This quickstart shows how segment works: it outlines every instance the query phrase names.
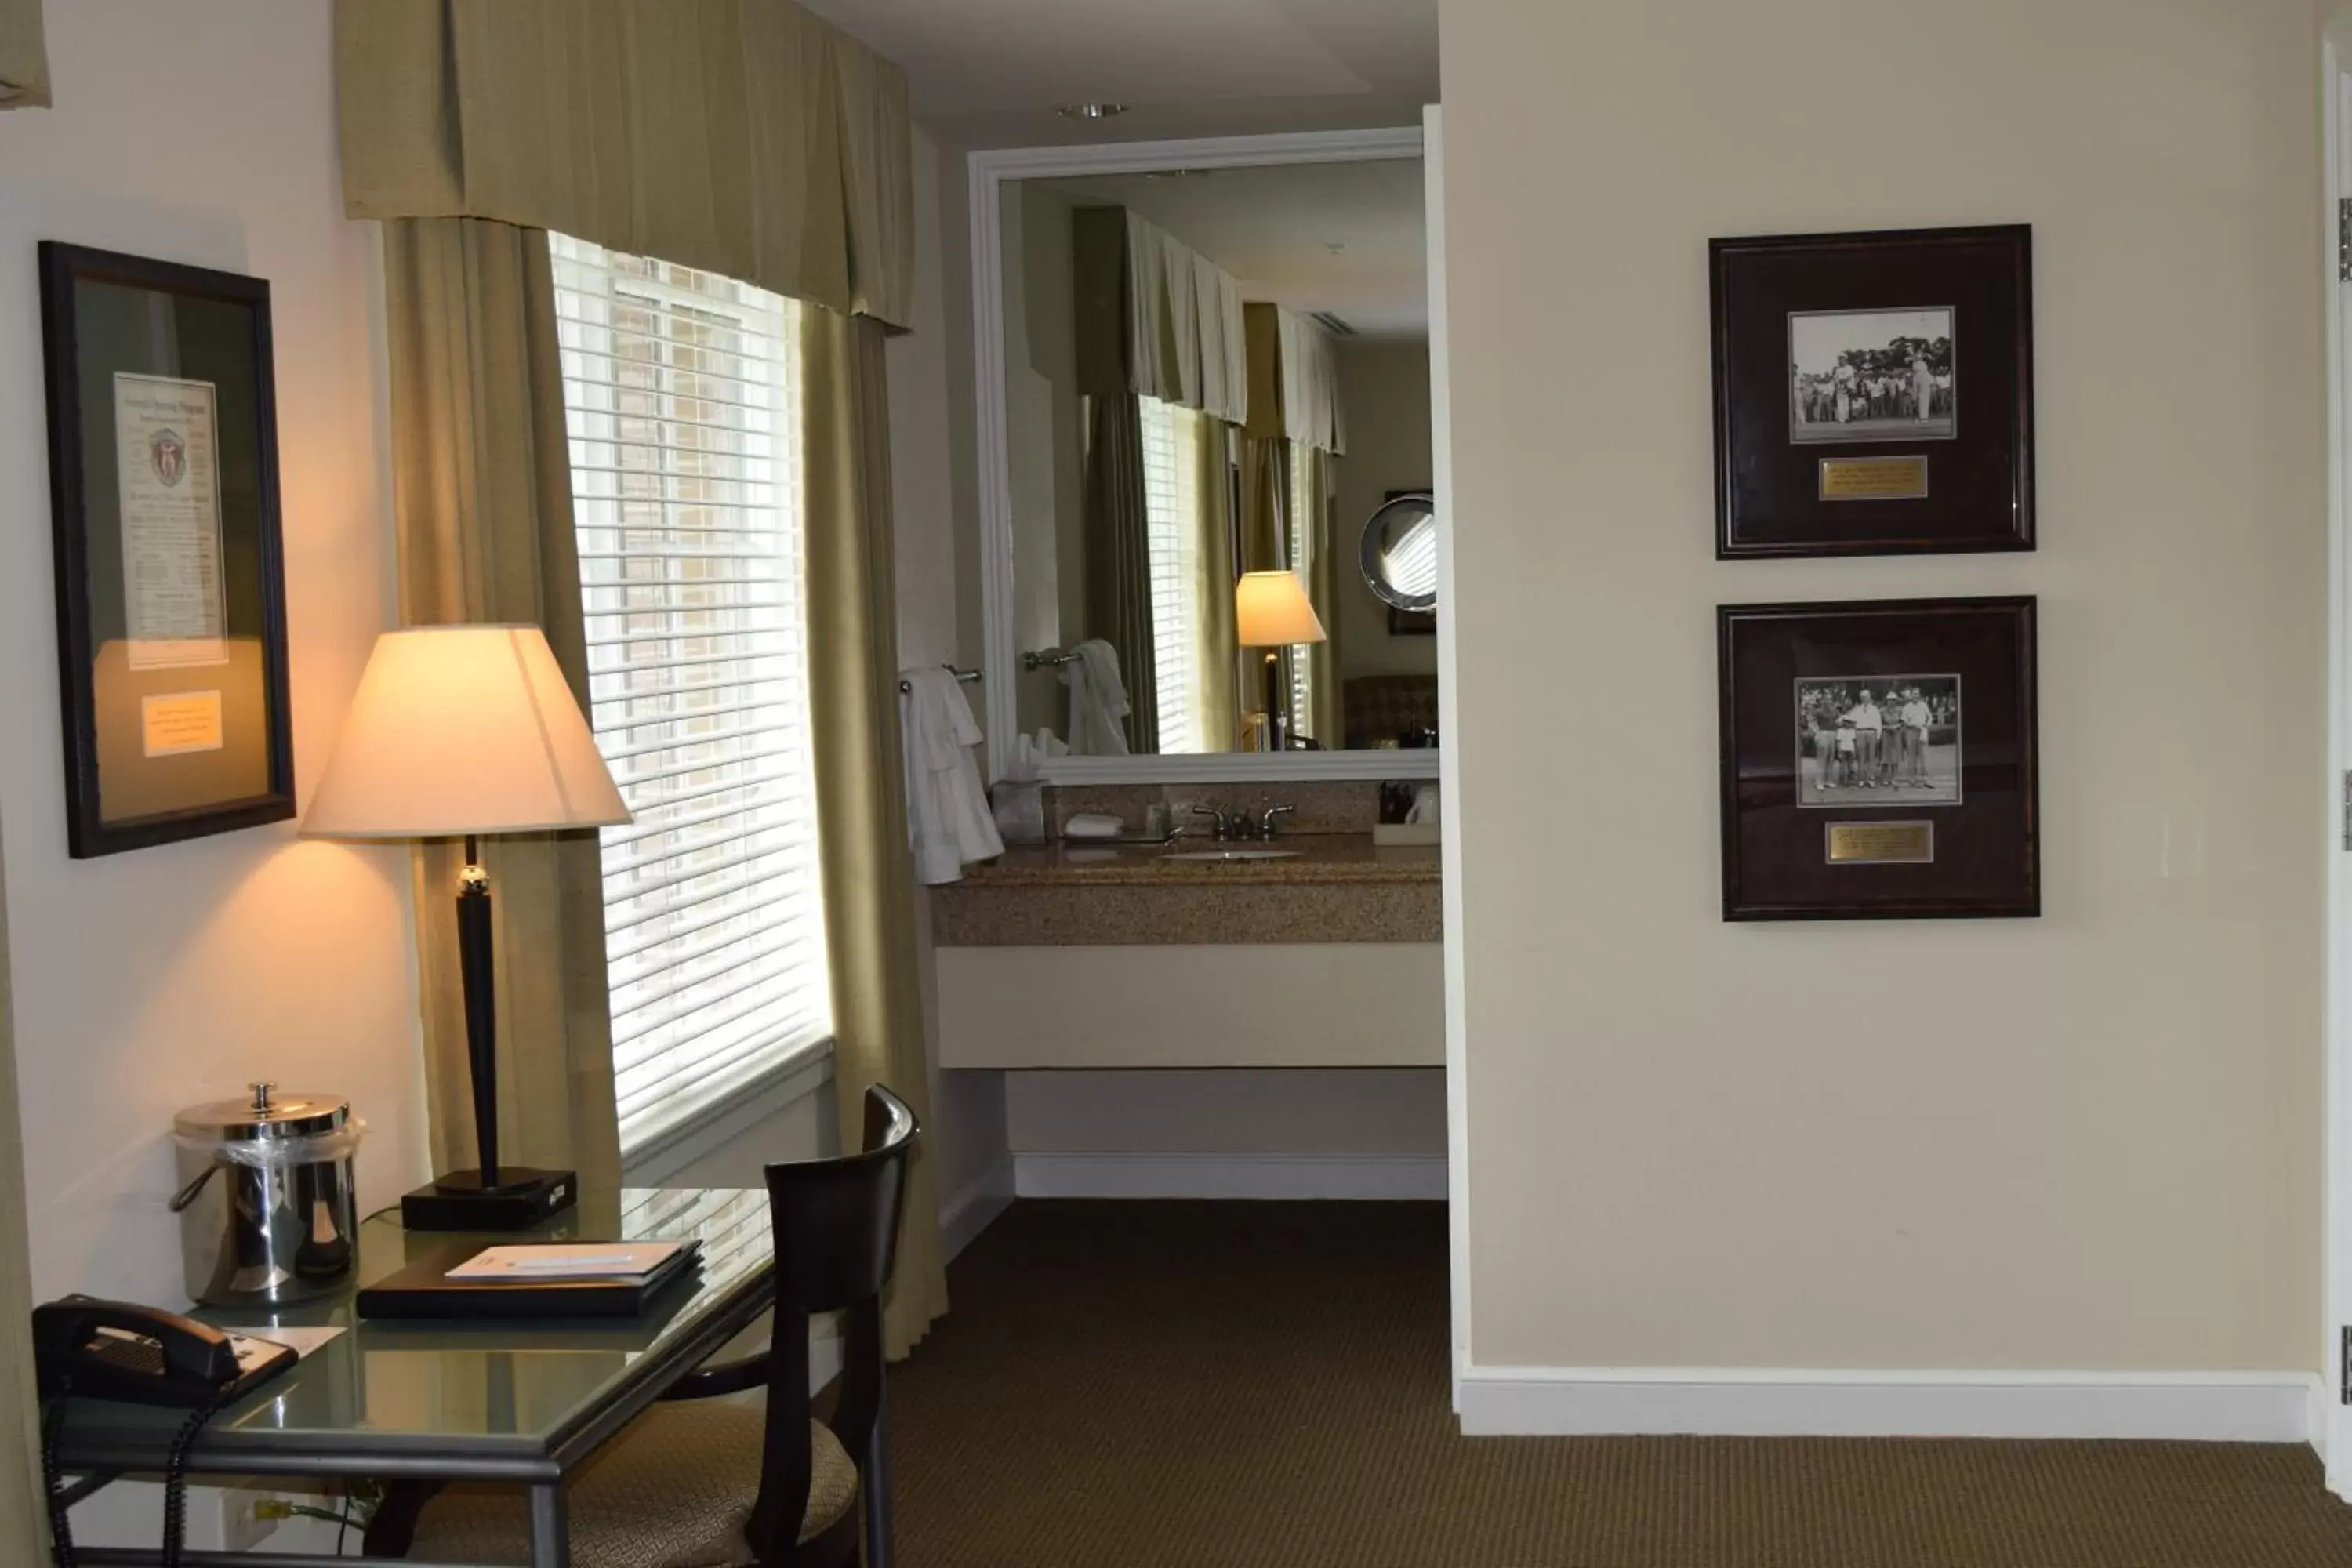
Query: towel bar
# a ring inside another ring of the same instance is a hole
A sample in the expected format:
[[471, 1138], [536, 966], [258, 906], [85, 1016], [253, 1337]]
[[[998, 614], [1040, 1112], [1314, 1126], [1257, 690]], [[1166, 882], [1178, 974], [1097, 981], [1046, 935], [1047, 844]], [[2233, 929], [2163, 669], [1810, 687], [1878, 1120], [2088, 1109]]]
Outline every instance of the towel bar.
[[[978, 684], [983, 678], [983, 672], [978, 668], [963, 669], [949, 664], [941, 667], [947, 669], [959, 682], [966, 684]], [[902, 679], [898, 684], [902, 694], [911, 694], [912, 688], [908, 682]]]
[[1024, 652], [1023, 662], [1025, 670], [1034, 671], [1043, 668], [1066, 666], [1075, 661], [1078, 657], [1076, 653], [1054, 649]]

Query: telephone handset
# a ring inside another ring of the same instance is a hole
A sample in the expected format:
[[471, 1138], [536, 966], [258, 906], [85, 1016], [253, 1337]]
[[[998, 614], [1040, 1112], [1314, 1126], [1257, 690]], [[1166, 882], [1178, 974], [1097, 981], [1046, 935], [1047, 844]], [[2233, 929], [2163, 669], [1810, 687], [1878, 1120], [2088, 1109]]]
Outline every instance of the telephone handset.
[[89, 1397], [186, 1408], [190, 1413], [171, 1442], [166, 1460], [162, 1562], [173, 1568], [183, 1561], [184, 1539], [184, 1481], [189, 1448], [211, 1416], [258, 1385], [298, 1364], [299, 1355], [292, 1348], [236, 1334], [158, 1308], [73, 1295], [34, 1308], [31, 1316], [37, 1376], [44, 1410], [42, 1455], [54, 1568], [74, 1568], [76, 1555], [59, 1462], [59, 1441], [69, 1400]]
[[162, 1309], [76, 1295], [35, 1308], [32, 1315], [37, 1372], [44, 1398], [69, 1390], [73, 1395], [188, 1407], [223, 1405], [295, 1364], [299, 1357], [289, 1348], [231, 1333]]

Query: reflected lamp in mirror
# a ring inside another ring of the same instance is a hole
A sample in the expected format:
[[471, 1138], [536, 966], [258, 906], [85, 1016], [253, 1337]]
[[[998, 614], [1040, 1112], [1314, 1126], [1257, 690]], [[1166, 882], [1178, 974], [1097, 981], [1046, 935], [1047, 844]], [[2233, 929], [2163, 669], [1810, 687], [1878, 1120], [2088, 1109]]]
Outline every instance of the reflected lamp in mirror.
[[1408, 494], [1389, 500], [1368, 519], [1360, 537], [1360, 563], [1366, 583], [1375, 595], [1394, 609], [1413, 613], [1433, 612], [1437, 600], [1437, 520], [1433, 500], [1426, 494]]
[[631, 819], [581, 707], [539, 626], [468, 625], [410, 628], [380, 636], [361, 679], [334, 755], [300, 826], [305, 837], [377, 839], [464, 837], [466, 857], [457, 889], [457, 924], [478, 1169], [449, 1173], [403, 1199], [404, 1224], [412, 1229], [520, 1229], [571, 1205], [578, 1194], [574, 1173], [501, 1164], [499, 1147], [492, 921], [489, 879], [479, 863], [478, 836], [557, 831], [623, 824]]
[[1241, 647], [1264, 648], [1264, 709], [1255, 724], [1260, 752], [1283, 751], [1287, 740], [1281, 732], [1286, 709], [1282, 695], [1281, 650], [1288, 647], [1326, 642], [1328, 637], [1297, 572], [1286, 570], [1246, 572], [1236, 585], [1235, 619], [1236, 639]]

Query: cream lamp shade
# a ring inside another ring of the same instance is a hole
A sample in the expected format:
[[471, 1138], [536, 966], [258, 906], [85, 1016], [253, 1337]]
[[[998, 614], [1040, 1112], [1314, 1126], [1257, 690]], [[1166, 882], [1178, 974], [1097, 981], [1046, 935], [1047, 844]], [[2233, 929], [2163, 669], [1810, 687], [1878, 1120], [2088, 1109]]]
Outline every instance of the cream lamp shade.
[[410, 838], [555, 830], [625, 823], [631, 818], [543, 633], [535, 626], [465, 625], [420, 627], [384, 633], [372, 651], [335, 752], [300, 826], [306, 837]]
[[1236, 642], [1243, 647], [1271, 647], [1327, 641], [1327, 635], [1297, 573], [1286, 570], [1251, 572], [1241, 576], [1236, 590]]

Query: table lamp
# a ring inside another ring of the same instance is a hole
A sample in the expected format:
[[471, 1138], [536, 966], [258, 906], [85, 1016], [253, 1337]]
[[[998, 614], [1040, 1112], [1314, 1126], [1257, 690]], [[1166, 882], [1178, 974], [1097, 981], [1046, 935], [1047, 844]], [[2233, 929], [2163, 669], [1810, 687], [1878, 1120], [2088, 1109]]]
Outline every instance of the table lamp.
[[491, 889], [478, 855], [479, 836], [553, 831], [626, 823], [631, 818], [544, 635], [537, 626], [465, 625], [416, 627], [381, 635], [363, 673], [336, 750], [300, 826], [304, 837], [378, 839], [464, 837], [466, 861], [456, 890], [457, 923], [478, 1168], [449, 1173], [403, 1199], [403, 1220], [411, 1230], [499, 1230], [521, 1228], [570, 1205], [578, 1194], [574, 1173], [505, 1165], [499, 1159]]
[[1286, 569], [1245, 573], [1236, 586], [1236, 640], [1241, 647], [1264, 648], [1265, 710], [1258, 728], [1258, 751], [1285, 750], [1282, 716], [1287, 710], [1282, 692], [1280, 649], [1293, 645], [1325, 642], [1328, 636], [1297, 573]]

